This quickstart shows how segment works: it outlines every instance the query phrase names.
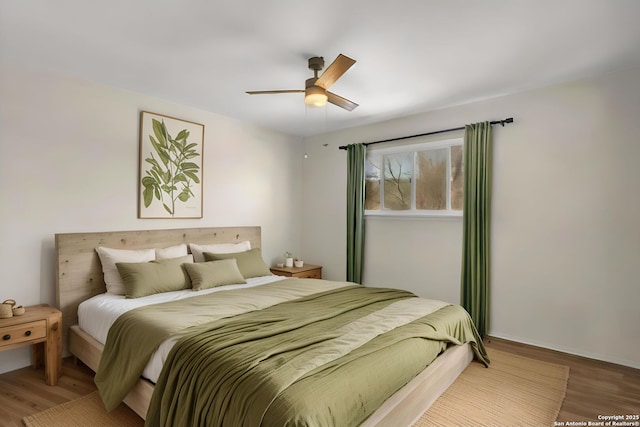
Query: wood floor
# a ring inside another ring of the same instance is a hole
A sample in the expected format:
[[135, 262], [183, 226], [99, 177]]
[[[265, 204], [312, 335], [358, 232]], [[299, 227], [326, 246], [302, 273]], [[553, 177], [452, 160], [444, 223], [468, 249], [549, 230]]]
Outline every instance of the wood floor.
[[29, 367], [6, 373], [0, 375], [0, 426], [7, 427], [23, 427], [22, 418], [46, 409], [91, 393], [96, 387], [93, 381], [94, 373], [87, 367], [80, 363], [75, 365], [72, 358], [65, 358], [63, 362], [63, 372], [56, 386], [47, 386], [44, 381], [44, 368], [36, 370]]
[[640, 415], [640, 370], [581, 357], [495, 338], [489, 337], [485, 342], [488, 349], [495, 349], [542, 361], [569, 366], [570, 370], [566, 396], [557, 419], [558, 422], [580, 421], [599, 422], [598, 415]]
[[[507, 352], [543, 361], [570, 366], [570, 373], [566, 395], [557, 421], [598, 421], [598, 415], [638, 415], [640, 411], [640, 370], [596, 361], [549, 350], [489, 337], [485, 343], [488, 348]], [[21, 427], [23, 417], [87, 394], [96, 389], [93, 380], [93, 371], [81, 364], [75, 365], [71, 358], [63, 360], [63, 373], [57, 386], [47, 386], [44, 382], [44, 372], [28, 367], [0, 375], [0, 426], [13, 427]]]

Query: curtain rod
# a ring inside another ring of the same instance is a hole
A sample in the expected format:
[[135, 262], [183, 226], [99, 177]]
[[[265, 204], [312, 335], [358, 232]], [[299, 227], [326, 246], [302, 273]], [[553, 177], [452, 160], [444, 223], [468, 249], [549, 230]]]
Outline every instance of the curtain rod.
[[[456, 131], [463, 130], [465, 129], [464, 125], [463, 127], [454, 128], [442, 130], [435, 131], [419, 134], [401, 137], [394, 138], [364, 143], [362, 144], [366, 146], [379, 143], [388, 142], [406, 139], [437, 134]], [[511, 123], [515, 120], [512, 117], [501, 120], [491, 121], [490, 124], [492, 125], [499, 124], [504, 127], [505, 124]], [[339, 149], [346, 150], [348, 146], [339, 146]]]

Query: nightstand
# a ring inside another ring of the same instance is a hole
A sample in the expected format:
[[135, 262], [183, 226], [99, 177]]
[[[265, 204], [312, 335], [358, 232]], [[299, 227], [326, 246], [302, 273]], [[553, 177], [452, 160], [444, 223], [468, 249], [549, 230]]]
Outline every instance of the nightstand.
[[45, 369], [45, 380], [48, 385], [56, 385], [61, 372], [62, 330], [62, 312], [48, 305], [29, 306], [23, 315], [0, 319], [0, 352], [32, 344], [32, 364], [34, 368], [39, 368], [44, 361]]
[[300, 278], [309, 278], [322, 279], [322, 266], [309, 264], [304, 264], [303, 267], [273, 267], [270, 269], [273, 274], [282, 276]]

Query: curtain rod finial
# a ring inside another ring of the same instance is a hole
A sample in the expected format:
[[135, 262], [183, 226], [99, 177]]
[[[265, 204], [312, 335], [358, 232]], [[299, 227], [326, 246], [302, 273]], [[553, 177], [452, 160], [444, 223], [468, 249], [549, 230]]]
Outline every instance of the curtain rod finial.
[[511, 118], [501, 119], [499, 123], [500, 123], [503, 128], [505, 124], [513, 123], [514, 121], [513, 117], [509, 117]]

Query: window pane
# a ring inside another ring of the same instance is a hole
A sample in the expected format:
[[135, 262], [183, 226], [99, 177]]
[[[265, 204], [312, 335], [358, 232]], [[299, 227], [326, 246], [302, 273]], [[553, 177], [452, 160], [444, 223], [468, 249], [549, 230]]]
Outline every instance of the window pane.
[[411, 208], [411, 178], [413, 174], [413, 153], [400, 153], [388, 155], [383, 157], [384, 163], [384, 192], [383, 205], [385, 209], [396, 210], [406, 210]]
[[451, 210], [463, 210], [464, 171], [463, 145], [461, 145], [451, 146]]
[[416, 193], [416, 208], [424, 210], [447, 210], [447, 175], [448, 148], [443, 149], [431, 150], [418, 152], [417, 162]]
[[372, 153], [366, 155], [365, 172], [365, 210], [380, 210], [380, 176], [382, 156], [378, 154]]

